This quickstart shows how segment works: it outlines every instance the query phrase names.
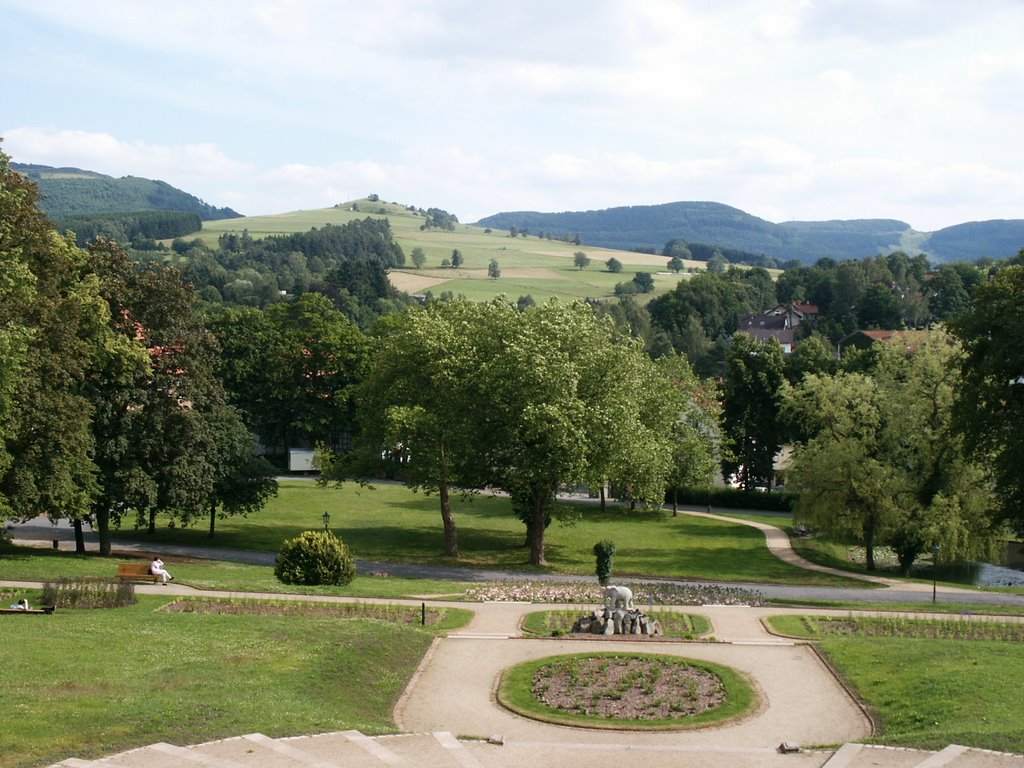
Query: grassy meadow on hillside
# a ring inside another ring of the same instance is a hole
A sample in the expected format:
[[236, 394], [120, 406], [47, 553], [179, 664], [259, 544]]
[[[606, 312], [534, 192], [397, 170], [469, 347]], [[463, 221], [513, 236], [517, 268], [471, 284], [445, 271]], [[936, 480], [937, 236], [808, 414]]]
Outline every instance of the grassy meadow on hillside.
[[[202, 232], [195, 235], [213, 246], [221, 234], [246, 230], [254, 238], [304, 231], [329, 224], [340, 225], [369, 216], [388, 219], [396, 240], [406, 254], [407, 267], [391, 272], [392, 283], [399, 289], [414, 294], [432, 291], [436, 296], [445, 290], [475, 300], [485, 300], [501, 294], [513, 300], [529, 294], [538, 302], [553, 296], [563, 299], [612, 297], [616, 283], [631, 281], [636, 272], [645, 271], [654, 274], [655, 291], [637, 297], [645, 301], [673, 289], [688, 273], [673, 274], [667, 271], [667, 258], [660, 255], [619, 251], [538, 238], [534, 232], [527, 237], [510, 238], [507, 231], [495, 230], [489, 233], [482, 228], [458, 224], [454, 231], [420, 230], [425, 218], [402, 205], [368, 201], [364, 199], [329, 208], [204, 222]], [[454, 248], [462, 253], [465, 262], [460, 269], [441, 268], [442, 260], [451, 258]], [[420, 270], [412, 266], [410, 255], [415, 247], [423, 248], [427, 261]], [[574, 266], [574, 253], [583, 251], [592, 261], [583, 271]], [[498, 280], [487, 277], [490, 259], [497, 259], [502, 273]], [[623, 264], [622, 273], [612, 274], [604, 264], [612, 256]], [[685, 267], [705, 269], [705, 262], [687, 260]]]

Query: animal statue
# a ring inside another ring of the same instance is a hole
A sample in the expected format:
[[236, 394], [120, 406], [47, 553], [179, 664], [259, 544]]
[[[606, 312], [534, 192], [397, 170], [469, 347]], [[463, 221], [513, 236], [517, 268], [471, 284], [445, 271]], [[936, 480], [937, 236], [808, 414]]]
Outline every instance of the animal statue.
[[633, 595], [631, 589], [625, 587], [612, 585], [605, 587], [603, 595], [604, 597], [603, 601], [606, 608], [613, 610], [620, 607], [626, 610], [631, 610], [634, 608], [633, 603]]

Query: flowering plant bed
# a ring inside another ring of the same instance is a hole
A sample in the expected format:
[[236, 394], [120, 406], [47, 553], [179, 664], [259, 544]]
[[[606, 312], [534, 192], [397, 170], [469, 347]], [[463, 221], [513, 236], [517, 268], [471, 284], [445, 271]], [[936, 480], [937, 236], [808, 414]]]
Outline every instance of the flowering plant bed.
[[583, 727], [634, 730], [678, 730], [719, 724], [746, 716], [755, 710], [760, 702], [751, 685], [739, 672], [723, 665], [666, 655], [600, 653], [555, 656], [524, 663], [504, 671], [498, 691], [498, 702], [522, 716], [559, 724]]
[[[600, 606], [603, 602], [603, 587], [595, 582], [530, 581], [484, 583], [470, 587], [466, 592], [466, 599], [475, 602], [590, 603]], [[763, 604], [763, 595], [751, 590], [713, 585], [633, 581], [623, 580], [620, 585], [631, 587], [636, 604], [689, 605], [743, 605], [758, 606]]]

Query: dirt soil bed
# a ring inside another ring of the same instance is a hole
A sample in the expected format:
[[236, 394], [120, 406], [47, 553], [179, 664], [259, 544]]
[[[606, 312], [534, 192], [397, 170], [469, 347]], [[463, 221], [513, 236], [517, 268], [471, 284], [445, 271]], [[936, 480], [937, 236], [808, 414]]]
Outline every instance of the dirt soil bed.
[[566, 712], [600, 717], [645, 720], [684, 718], [716, 708], [725, 701], [726, 693], [720, 679], [709, 671], [679, 662], [650, 659], [618, 659], [599, 658], [565, 660], [541, 667], [534, 676], [533, 694], [547, 706]]

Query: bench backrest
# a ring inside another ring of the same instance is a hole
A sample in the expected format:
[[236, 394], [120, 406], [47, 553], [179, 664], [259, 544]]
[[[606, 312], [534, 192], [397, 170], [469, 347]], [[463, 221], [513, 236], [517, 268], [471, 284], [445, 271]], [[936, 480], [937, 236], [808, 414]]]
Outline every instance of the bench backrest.
[[120, 563], [118, 569], [118, 575], [149, 575], [149, 564], [129, 563]]

